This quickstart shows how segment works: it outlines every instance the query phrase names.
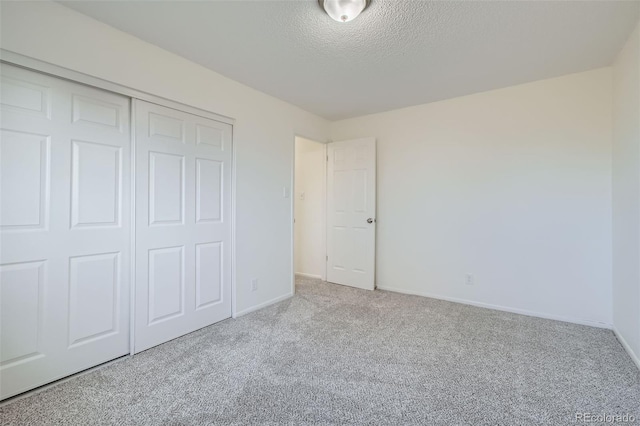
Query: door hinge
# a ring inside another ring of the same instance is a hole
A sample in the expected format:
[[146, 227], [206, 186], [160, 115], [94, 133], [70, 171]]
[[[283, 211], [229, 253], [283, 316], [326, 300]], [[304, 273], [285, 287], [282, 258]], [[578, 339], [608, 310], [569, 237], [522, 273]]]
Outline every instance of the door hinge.
[[328, 254], [326, 257], [326, 261], [328, 262]]

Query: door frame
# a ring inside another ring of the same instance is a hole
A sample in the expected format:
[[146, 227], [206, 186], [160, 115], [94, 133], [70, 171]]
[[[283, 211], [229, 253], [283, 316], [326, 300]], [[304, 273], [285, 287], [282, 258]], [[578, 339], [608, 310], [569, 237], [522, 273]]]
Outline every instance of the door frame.
[[333, 141], [321, 142], [315, 139], [296, 132], [293, 136], [292, 147], [291, 170], [291, 202], [290, 206], [291, 220], [291, 295], [295, 295], [295, 279], [296, 275], [295, 266], [295, 208], [296, 196], [295, 189], [296, 139], [301, 138], [309, 140], [323, 145], [323, 155], [325, 159], [323, 162], [323, 206], [322, 211], [323, 215], [322, 220], [322, 246], [325, 257], [324, 267], [322, 269], [321, 279], [326, 282], [327, 272], [327, 264], [326, 260], [327, 252], [327, 190], [327, 178], [328, 144]]
[[231, 215], [230, 221], [231, 231], [231, 318], [236, 318], [237, 314], [236, 301], [237, 292], [236, 279], [236, 201], [237, 179], [236, 175], [237, 149], [234, 137], [233, 127], [236, 119], [210, 111], [129, 87], [107, 80], [53, 64], [0, 48], [0, 63], [3, 63], [87, 86], [126, 96], [130, 99], [131, 145], [130, 159], [131, 163], [131, 248], [130, 259], [131, 263], [130, 278], [130, 322], [129, 327], [130, 339], [129, 352], [133, 356], [135, 325], [134, 321], [135, 309], [135, 230], [135, 214], [136, 210], [135, 193], [135, 152], [136, 148], [135, 131], [135, 111], [133, 99], [137, 99], [228, 124], [232, 125], [231, 136], [232, 144]]

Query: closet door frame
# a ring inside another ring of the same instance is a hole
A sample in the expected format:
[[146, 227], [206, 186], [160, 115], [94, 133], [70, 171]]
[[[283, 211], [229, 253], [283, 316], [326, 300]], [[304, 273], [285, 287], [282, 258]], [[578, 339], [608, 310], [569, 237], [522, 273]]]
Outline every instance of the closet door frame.
[[[77, 83], [148, 102], [231, 125], [232, 129], [231, 140], [232, 144], [231, 179], [231, 216], [230, 220], [231, 232], [231, 317], [236, 318], [236, 228], [235, 220], [236, 216], [236, 147], [233, 136], [233, 127], [235, 119], [169, 99], [76, 71], [32, 58], [0, 48], [0, 62]], [[130, 355], [134, 354], [135, 322], [135, 293], [136, 283], [135, 278], [136, 264], [135, 253], [136, 241], [135, 236], [136, 232], [135, 221], [136, 206], [135, 191], [136, 180], [135, 155], [136, 150], [135, 129], [135, 102], [131, 102], [130, 114], [131, 148], [130, 158], [131, 170], [131, 208], [129, 213], [131, 224], [130, 271], [130, 342], [129, 347]]]

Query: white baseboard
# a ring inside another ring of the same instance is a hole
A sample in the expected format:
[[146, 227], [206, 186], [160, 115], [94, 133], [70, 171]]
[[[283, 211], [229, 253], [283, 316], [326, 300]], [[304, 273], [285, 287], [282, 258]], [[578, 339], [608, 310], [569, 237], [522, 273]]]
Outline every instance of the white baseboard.
[[640, 368], [640, 358], [639, 354], [635, 354], [634, 352], [628, 343], [623, 337], [616, 329], [614, 326], [613, 331], [616, 337], [633, 361], [638, 368], [639, 370]]
[[294, 296], [291, 292], [287, 294], [283, 295], [267, 301], [235, 313], [232, 318], [237, 318], [250, 313], [261, 309], [271, 305], [285, 300]]
[[425, 297], [452, 302], [484, 308], [541, 318], [595, 327], [608, 329], [612, 329], [612, 325], [605, 323], [589, 320], [561, 316], [519, 309], [473, 301], [469, 300], [431, 294], [424, 292], [419, 292], [393, 287], [377, 286], [377, 289], [382, 290]]
[[300, 272], [295, 272], [295, 275], [306, 278], [315, 279], [322, 279], [322, 276], [320, 275], [311, 274]]

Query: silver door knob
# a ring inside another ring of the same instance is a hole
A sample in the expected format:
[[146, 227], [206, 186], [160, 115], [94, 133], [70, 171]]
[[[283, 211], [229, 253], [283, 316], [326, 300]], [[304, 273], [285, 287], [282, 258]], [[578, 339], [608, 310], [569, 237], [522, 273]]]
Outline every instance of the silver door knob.
[[368, 224], [370, 224], [374, 222], [374, 219], [370, 218], [368, 218], [367, 221]]

